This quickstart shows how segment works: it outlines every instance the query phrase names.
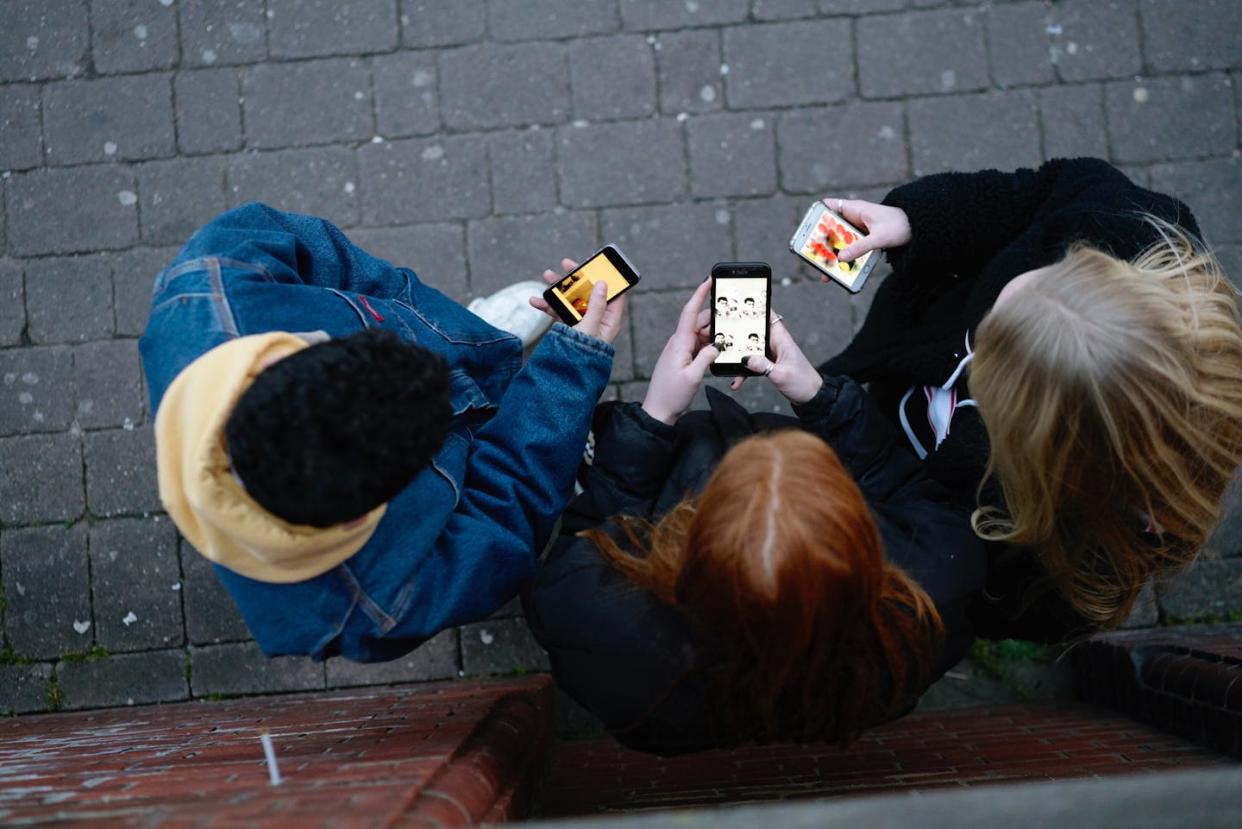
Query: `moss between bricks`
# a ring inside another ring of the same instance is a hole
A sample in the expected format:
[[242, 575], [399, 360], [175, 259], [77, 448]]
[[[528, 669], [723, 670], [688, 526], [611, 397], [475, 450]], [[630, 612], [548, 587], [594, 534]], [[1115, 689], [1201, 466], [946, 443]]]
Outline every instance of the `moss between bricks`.
[[110, 656], [109, 652], [97, 644], [84, 651], [76, 652], [70, 652], [61, 654], [60, 659], [67, 663], [81, 663], [91, 661], [96, 661]]
[[64, 695], [57, 678], [54, 674], [48, 681], [45, 690], [45, 702], [49, 711], [58, 711], [62, 709], [64, 702]]
[[1055, 654], [1051, 647], [1024, 640], [992, 640], [976, 639], [971, 648], [971, 658], [984, 672], [1003, 683], [1019, 700], [1029, 700], [1036, 696], [1034, 689], [1018, 676], [1017, 668], [1025, 664], [1050, 662]]
[[1174, 626], [1204, 624], [1237, 623], [1242, 621], [1242, 611], [1233, 611], [1225, 613], [1204, 615], [1197, 617], [1185, 618], [1169, 616], [1164, 621], [1164, 626]]
[[31, 664], [33, 660], [19, 654], [13, 649], [11, 645], [6, 643], [3, 648], [0, 648], [0, 665], [18, 665]]

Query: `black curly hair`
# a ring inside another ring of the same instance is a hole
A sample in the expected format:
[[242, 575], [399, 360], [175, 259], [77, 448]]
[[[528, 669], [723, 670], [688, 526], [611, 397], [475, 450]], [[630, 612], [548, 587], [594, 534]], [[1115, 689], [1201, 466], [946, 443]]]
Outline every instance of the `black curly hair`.
[[240, 398], [225, 426], [225, 437], [233, 467], [251, 497], [273, 515], [293, 524], [327, 527], [359, 518], [397, 494], [430, 460], [443, 441], [452, 413], [448, 397], [449, 371], [442, 357], [380, 329], [369, 329], [353, 335], [312, 345], [264, 369]]

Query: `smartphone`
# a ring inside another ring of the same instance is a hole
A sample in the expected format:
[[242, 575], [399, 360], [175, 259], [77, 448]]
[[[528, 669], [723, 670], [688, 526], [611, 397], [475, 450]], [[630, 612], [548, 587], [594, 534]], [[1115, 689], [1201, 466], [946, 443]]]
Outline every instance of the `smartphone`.
[[879, 260], [878, 251], [869, 251], [850, 262], [841, 261], [838, 257], [838, 252], [857, 239], [866, 235], [821, 201], [813, 204], [807, 212], [790, 242], [789, 250], [850, 291], [856, 293], [861, 290], [867, 278]]
[[712, 267], [711, 322], [710, 336], [720, 353], [709, 369], [714, 376], [736, 376], [750, 373], [741, 363], [742, 357], [760, 355], [772, 358], [769, 346], [769, 312], [771, 288], [771, 269], [767, 263], [755, 262], [736, 262], [732, 263], [718, 263]]
[[582, 264], [544, 292], [544, 299], [565, 323], [572, 326], [581, 320], [587, 309], [588, 301], [595, 283], [602, 280], [608, 285], [607, 300], [611, 300], [628, 290], [640, 281], [640, 275], [616, 245], [605, 245]]

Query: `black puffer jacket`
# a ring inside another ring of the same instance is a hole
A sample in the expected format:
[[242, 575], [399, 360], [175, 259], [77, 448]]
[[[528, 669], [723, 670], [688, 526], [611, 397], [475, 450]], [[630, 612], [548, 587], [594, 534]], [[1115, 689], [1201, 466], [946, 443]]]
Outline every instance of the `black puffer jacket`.
[[[1148, 213], [1175, 224], [1197, 238], [1199, 229], [1189, 209], [1176, 199], [1140, 188], [1114, 167], [1096, 158], [1056, 159], [1035, 170], [944, 173], [925, 177], [890, 191], [883, 203], [903, 209], [911, 221], [912, 241], [886, 253], [894, 271], [879, 288], [862, 329], [846, 349], [820, 367], [826, 375], [847, 375], [867, 384], [884, 414], [897, 424], [899, 401], [909, 388], [944, 384], [964, 357], [965, 345], [1006, 284], [1018, 275], [1057, 262], [1074, 242], [1083, 242], [1128, 261], [1159, 240], [1158, 232], [1142, 217]], [[1047, 581], [1043, 568], [1028, 550], [993, 546], [986, 590], [970, 610], [977, 636], [1057, 641], [1090, 632], [1092, 628]], [[989, 454], [988, 438], [976, 408], [962, 408], [954, 415], [951, 432], [925, 462], [928, 474], [945, 485], [962, 504], [972, 509]], [[983, 494], [987, 503], [1000, 504], [1000, 494], [994, 486]]]
[[699, 492], [730, 445], [758, 431], [801, 427], [827, 440], [859, 484], [880, 529], [887, 557], [923, 586], [939, 610], [946, 627], [945, 645], [935, 661], [935, 678], [961, 659], [973, 638], [965, 616], [965, 603], [979, 591], [986, 570], [983, 546], [970, 530], [966, 510], [952, 503], [941, 486], [924, 476], [919, 462], [899, 445], [892, 425], [875, 410], [865, 392], [851, 379], [829, 379], [816, 399], [796, 408], [798, 419], [773, 415], [750, 415], [730, 398], [708, 388], [711, 412], [691, 412], [673, 428], [648, 417], [637, 404], [606, 404], [597, 412], [595, 461], [585, 474], [585, 490], [566, 510], [562, 529], [523, 600], [531, 630], [549, 653], [556, 680], [575, 700], [599, 717], [619, 741], [641, 750], [670, 755], [720, 746], [712, 721], [712, 690], [702, 672], [720, 663], [720, 649], [678, 611], [633, 585], [606, 563], [592, 543], [573, 534], [621, 515], [658, 519], [687, 495]]

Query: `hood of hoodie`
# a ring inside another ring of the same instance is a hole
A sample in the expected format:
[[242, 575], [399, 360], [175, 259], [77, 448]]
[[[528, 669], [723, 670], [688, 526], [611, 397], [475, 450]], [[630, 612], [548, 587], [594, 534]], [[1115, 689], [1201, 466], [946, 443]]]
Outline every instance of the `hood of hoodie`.
[[385, 511], [383, 504], [356, 521], [325, 528], [291, 524], [269, 513], [250, 496], [232, 470], [223, 430], [239, 398], [265, 367], [308, 346], [304, 340], [283, 331], [233, 339], [203, 354], [181, 372], [167, 390], [154, 421], [160, 500], [182, 534], [205, 558], [242, 575], [262, 582], [287, 583], [306, 580], [324, 573], [352, 556], [369, 540]]

